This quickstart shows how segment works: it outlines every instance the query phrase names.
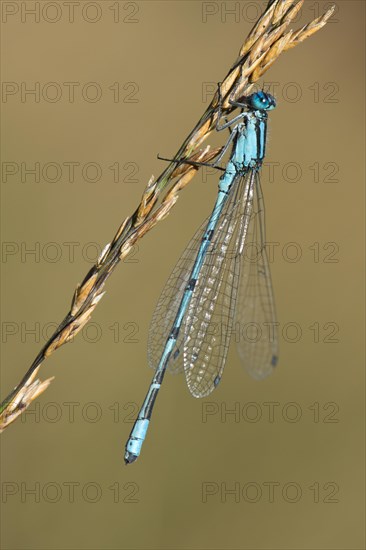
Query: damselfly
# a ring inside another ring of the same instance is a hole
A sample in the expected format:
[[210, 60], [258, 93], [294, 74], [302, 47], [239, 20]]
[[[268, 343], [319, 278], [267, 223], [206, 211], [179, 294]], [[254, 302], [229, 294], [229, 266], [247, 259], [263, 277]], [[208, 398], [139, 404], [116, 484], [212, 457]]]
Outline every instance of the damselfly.
[[[155, 310], [149, 334], [149, 362], [156, 370], [145, 399], [134, 425], [125, 449], [125, 463], [132, 463], [138, 458], [147, 432], [153, 408], [167, 368], [184, 371], [188, 387], [194, 397], [203, 397], [209, 395], [219, 383], [224, 368], [234, 320], [242, 326], [250, 322], [259, 327], [266, 325], [270, 329], [258, 338], [239, 338], [238, 346], [239, 356], [246, 367], [255, 378], [263, 378], [271, 372], [277, 361], [277, 340], [274, 302], [268, 261], [265, 248], [265, 228], [263, 202], [259, 173], [265, 154], [267, 122], [267, 112], [276, 106], [275, 99], [270, 94], [260, 91], [231, 105], [241, 108], [241, 113], [220, 126], [221, 106], [216, 130], [231, 129], [230, 136], [215, 164], [217, 166], [232, 143], [232, 151], [225, 170], [219, 181], [218, 195], [211, 215], [195, 235], [181, 257], [167, 282]], [[247, 253], [250, 247], [252, 254]]]

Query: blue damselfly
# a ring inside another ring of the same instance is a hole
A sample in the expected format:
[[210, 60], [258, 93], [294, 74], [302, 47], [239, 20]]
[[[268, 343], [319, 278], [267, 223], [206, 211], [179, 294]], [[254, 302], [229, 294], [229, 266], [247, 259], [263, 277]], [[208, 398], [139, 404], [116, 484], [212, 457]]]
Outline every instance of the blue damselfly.
[[[270, 94], [260, 91], [238, 102], [230, 102], [232, 106], [241, 108], [241, 113], [232, 119], [220, 125], [221, 113], [221, 99], [219, 103], [219, 114], [216, 130], [231, 129], [230, 136], [214, 165], [216, 168], [231, 144], [231, 155], [219, 183], [218, 195], [211, 215], [194, 236], [175, 267], [161, 295], [152, 319], [149, 337], [149, 363], [156, 371], [125, 448], [125, 463], [133, 463], [139, 455], [146, 435], [155, 402], [167, 368], [177, 371], [184, 370], [188, 387], [194, 397], [203, 397], [209, 395], [219, 383], [225, 364], [234, 318], [242, 324], [252, 321], [261, 326], [265, 323], [272, 327], [271, 332], [254, 343], [246, 339], [240, 340], [238, 344], [239, 355], [249, 372], [256, 378], [263, 378], [272, 372], [278, 358], [275, 310], [269, 266], [265, 248], [265, 234], [264, 209], [259, 174], [265, 154], [267, 122], [267, 112], [275, 107], [275, 99]], [[244, 253], [250, 244], [257, 251], [255, 261]], [[210, 329], [217, 324], [226, 329], [218, 332]]]

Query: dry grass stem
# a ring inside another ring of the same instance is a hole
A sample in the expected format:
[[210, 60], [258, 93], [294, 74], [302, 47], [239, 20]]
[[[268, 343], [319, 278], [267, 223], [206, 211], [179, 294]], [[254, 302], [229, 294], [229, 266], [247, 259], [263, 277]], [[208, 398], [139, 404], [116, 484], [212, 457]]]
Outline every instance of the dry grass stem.
[[[199, 169], [191, 165], [171, 162], [158, 178], [149, 180], [138, 207], [135, 212], [122, 223], [112, 241], [106, 245], [97, 261], [77, 288], [73, 297], [70, 310], [50, 339], [41, 350], [20, 382], [1, 404], [0, 413], [0, 430], [4, 429], [18, 417], [48, 386], [53, 378], [48, 379], [43, 382], [35, 379], [41, 363], [57, 349], [72, 339], [88, 321], [104, 293], [105, 282], [121, 260], [129, 253], [133, 245], [148, 231], [167, 216], [178, 199], [179, 191], [187, 185]], [[233, 109], [228, 100], [236, 100], [250, 92], [253, 86], [263, 75], [279, 56], [283, 52], [294, 47], [322, 28], [333, 13], [333, 7], [324, 14], [295, 32], [288, 28], [301, 8], [304, 0], [271, 0], [265, 12], [260, 18], [252, 30], [241, 48], [237, 59], [221, 83], [222, 107], [225, 115], [229, 114]], [[203, 150], [198, 150], [201, 144], [215, 128], [217, 118], [218, 94], [216, 93], [211, 103], [193, 130], [177, 152], [175, 158], [205, 162], [209, 162], [219, 154], [220, 149], [211, 150], [208, 146]], [[167, 188], [166, 194], [161, 193]]]

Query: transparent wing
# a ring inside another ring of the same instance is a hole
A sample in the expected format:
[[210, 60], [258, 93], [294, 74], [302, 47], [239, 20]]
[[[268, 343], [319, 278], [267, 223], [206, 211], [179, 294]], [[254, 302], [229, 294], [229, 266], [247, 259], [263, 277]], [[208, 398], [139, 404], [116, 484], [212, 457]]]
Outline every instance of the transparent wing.
[[243, 243], [240, 287], [238, 293], [235, 321], [235, 331], [238, 353], [247, 371], [256, 379], [263, 379], [271, 373], [277, 362], [278, 354], [278, 339], [275, 306], [268, 258], [265, 246], [265, 215], [263, 198], [259, 176], [256, 172], [253, 193], [253, 207], [245, 243]]
[[[209, 219], [208, 217], [195, 234], [181, 256], [168, 279], [158, 301], [151, 321], [148, 339], [148, 363], [150, 367], [156, 369], [160, 359], [177, 313], [195, 261]], [[171, 355], [167, 368], [172, 373], [179, 373], [183, 371], [183, 341], [185, 337], [185, 332], [184, 327], [187, 320], [187, 315], [185, 315], [177, 341], [176, 345]], [[230, 207], [228, 200], [222, 211], [220, 219], [225, 218]]]
[[230, 341], [240, 272], [240, 247], [246, 236], [252, 205], [253, 186], [255, 181], [254, 174], [251, 170], [244, 176], [238, 177], [230, 194], [225, 215], [221, 216], [203, 264], [189, 305], [184, 323], [184, 368], [188, 386], [193, 396], [198, 397], [205, 397], [212, 392], [220, 381], [224, 367]]
[[[156, 369], [159, 362], [168, 337], [180, 305], [181, 300], [188, 282], [191, 271], [207, 224], [205, 222], [196, 233], [184, 251], [177, 263], [168, 279], [156, 305], [150, 326], [148, 340], [148, 363], [151, 368]], [[168, 371], [175, 374], [183, 371], [183, 354], [180, 352], [183, 335], [183, 331], [181, 330], [175, 347], [171, 355], [167, 368]]]

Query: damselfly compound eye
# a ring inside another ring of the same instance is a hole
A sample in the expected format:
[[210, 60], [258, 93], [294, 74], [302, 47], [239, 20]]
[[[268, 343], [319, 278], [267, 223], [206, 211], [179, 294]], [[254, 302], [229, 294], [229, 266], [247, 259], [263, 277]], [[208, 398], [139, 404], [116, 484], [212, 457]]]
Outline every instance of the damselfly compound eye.
[[274, 109], [276, 106], [276, 101], [274, 97], [270, 94], [262, 91], [255, 93], [248, 97], [248, 102], [249, 106], [255, 110], [266, 110], [266, 111]]

